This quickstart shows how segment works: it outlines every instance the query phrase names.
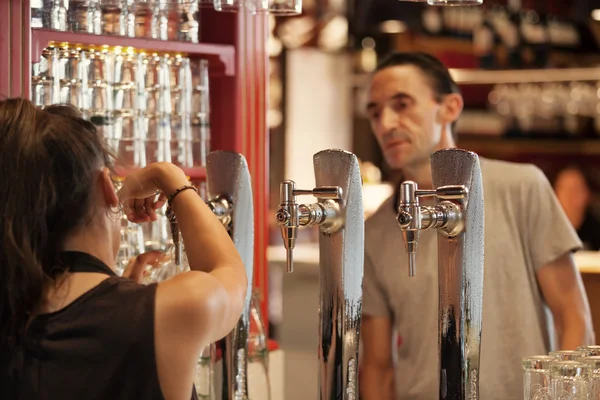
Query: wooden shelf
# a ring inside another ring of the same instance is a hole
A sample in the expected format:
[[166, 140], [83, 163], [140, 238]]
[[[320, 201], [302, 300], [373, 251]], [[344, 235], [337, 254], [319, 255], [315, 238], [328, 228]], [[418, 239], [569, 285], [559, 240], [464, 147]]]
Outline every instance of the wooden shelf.
[[496, 84], [519, 83], [545, 83], [583, 81], [600, 81], [600, 68], [591, 67], [589, 68], [573, 68], [551, 69], [493, 70], [450, 69], [451, 75], [458, 84]]
[[67, 32], [36, 28], [31, 30], [31, 52], [32, 62], [38, 62], [43, 49], [51, 44], [60, 45], [66, 44], [84, 47], [131, 47], [141, 51], [160, 53], [176, 53], [186, 56], [197, 56], [209, 60], [212, 75], [221, 73], [227, 76], [235, 76], [235, 49], [233, 45], [227, 45], [204, 43], [193, 44], [189, 42], [169, 41], [141, 38], [132, 38], [108, 35], [98, 35], [75, 32]]
[[[400, 51], [412, 51], [416, 50], [434, 54], [446, 53], [451, 52], [473, 57], [473, 61], [477, 57], [474, 50], [472, 39], [431, 35], [413, 31], [408, 31], [404, 33], [396, 35], [394, 49]], [[592, 66], [600, 63], [600, 55], [595, 51], [589, 51], [585, 53], [581, 53], [566, 49], [560, 48], [552, 48], [548, 53], [550, 65], [571, 65]], [[497, 61], [501, 67], [505, 67], [507, 63], [507, 49], [503, 44], [497, 43], [494, 47], [494, 52]]]
[[534, 138], [492, 137], [472, 135], [467, 135], [461, 136], [459, 133], [457, 147], [476, 152], [513, 155], [518, 154], [562, 155], [587, 155], [600, 156], [600, 138], [596, 139], [573, 139], [567, 138], [563, 139], [557, 138]]

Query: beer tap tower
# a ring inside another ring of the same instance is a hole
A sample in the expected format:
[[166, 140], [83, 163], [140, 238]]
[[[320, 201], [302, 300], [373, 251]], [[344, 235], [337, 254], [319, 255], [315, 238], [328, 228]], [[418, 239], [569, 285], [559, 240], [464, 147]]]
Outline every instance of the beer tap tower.
[[242, 315], [232, 332], [227, 335], [226, 340], [225, 353], [223, 357], [223, 375], [220, 399], [225, 400], [248, 400], [248, 343], [250, 320], [250, 307], [252, 295], [254, 243], [254, 214], [250, 173], [245, 157], [239, 153], [227, 151], [214, 151], [207, 156], [207, 182], [209, 198], [206, 202], [228, 231], [245, 265], [248, 279], [248, 287]]
[[[439, 322], [440, 382], [439, 400], [478, 400], [484, 266], [484, 209], [482, 179], [478, 156], [474, 153], [458, 149], [444, 149], [431, 154], [431, 165], [434, 190], [419, 190], [415, 182], [405, 181], [400, 186], [400, 201], [397, 219], [402, 231], [409, 259], [409, 275], [414, 277], [416, 269], [416, 256], [420, 231], [424, 229], [438, 229]], [[420, 197], [436, 197], [435, 207], [419, 206]]]
[[[314, 155], [314, 168], [317, 187], [311, 190], [296, 189], [295, 182], [288, 180], [281, 183], [280, 190], [281, 203], [276, 215], [287, 252], [287, 271], [293, 272], [293, 251], [300, 226], [319, 226], [320, 272], [319, 327], [318, 341], [319, 375], [319, 400], [358, 400], [358, 370], [359, 338], [362, 302], [362, 286], [364, 262], [364, 223], [362, 193], [362, 184], [358, 161], [354, 154], [340, 150], [324, 150]], [[306, 204], [297, 204], [298, 195], [313, 195], [318, 203]]]
[[[206, 203], [227, 230], [236, 247], [244, 263], [248, 280], [248, 287], [244, 307], [240, 319], [233, 330], [226, 337], [225, 353], [223, 357], [223, 369], [222, 380], [210, 383], [219, 387], [220, 398], [224, 400], [248, 400], [248, 343], [250, 320], [250, 305], [252, 296], [254, 237], [254, 228], [252, 192], [249, 170], [244, 156], [236, 152], [224, 151], [214, 151], [207, 156], [207, 180], [209, 197]], [[181, 272], [182, 249], [177, 220], [170, 206], [167, 212], [173, 239], [175, 254], [175, 265], [179, 268], [177, 272]], [[215, 352], [215, 345], [210, 345], [203, 352]], [[214, 363], [215, 355], [211, 353], [210, 358]]]

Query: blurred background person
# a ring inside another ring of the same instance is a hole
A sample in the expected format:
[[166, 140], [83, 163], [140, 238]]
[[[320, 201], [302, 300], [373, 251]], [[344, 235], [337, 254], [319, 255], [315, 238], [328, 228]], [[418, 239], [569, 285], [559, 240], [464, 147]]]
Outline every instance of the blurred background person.
[[585, 250], [591, 250], [596, 251], [600, 250], [600, 218], [597, 211], [594, 206], [592, 200], [591, 186], [588, 178], [581, 168], [574, 166], [569, 166], [560, 171], [556, 177], [554, 183], [554, 188], [556, 195], [568, 218], [582, 241]]

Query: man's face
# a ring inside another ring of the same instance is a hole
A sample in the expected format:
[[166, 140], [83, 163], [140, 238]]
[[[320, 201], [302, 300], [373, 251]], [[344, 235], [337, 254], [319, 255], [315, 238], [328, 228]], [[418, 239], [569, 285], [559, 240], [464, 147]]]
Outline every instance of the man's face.
[[372, 130], [381, 148], [388, 165], [393, 169], [402, 169], [418, 163], [429, 162], [429, 155], [439, 148], [442, 137], [442, 126], [439, 114], [441, 105], [436, 101], [433, 89], [423, 72], [416, 67], [410, 65], [389, 67], [377, 72], [372, 80], [369, 92], [368, 114]]

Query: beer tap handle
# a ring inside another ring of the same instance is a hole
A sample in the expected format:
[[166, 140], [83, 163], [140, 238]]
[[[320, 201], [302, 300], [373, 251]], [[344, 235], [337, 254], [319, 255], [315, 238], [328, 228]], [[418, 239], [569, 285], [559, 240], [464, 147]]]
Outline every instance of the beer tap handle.
[[309, 207], [312, 205], [300, 205], [297, 203], [296, 196], [303, 195], [311, 195], [318, 199], [327, 200], [338, 200], [342, 198], [342, 188], [337, 186], [322, 186], [310, 190], [296, 189], [295, 182], [290, 180], [284, 180], [280, 186], [280, 205], [276, 215], [277, 221], [281, 228], [282, 237], [286, 251], [286, 267], [288, 272], [293, 272], [293, 251], [297, 237], [299, 226], [314, 223], [318, 220], [322, 221], [323, 217], [322, 213], [319, 213], [320, 209], [316, 209]]
[[439, 187], [435, 190], [436, 194], [436, 197], [442, 200], [456, 200], [465, 199], [468, 195], [468, 188], [462, 185], [450, 185], [444, 186]]
[[293, 272], [293, 250], [295, 246], [299, 224], [299, 215], [298, 205], [296, 201], [295, 188], [295, 181], [287, 180], [281, 183], [280, 188], [280, 205], [276, 215], [277, 220], [281, 228], [281, 233], [286, 251], [286, 268], [289, 273]]
[[[440, 213], [435, 209], [427, 207], [421, 207], [419, 203], [419, 197], [436, 197], [441, 200], [457, 200], [466, 198], [468, 194], [468, 190], [465, 186], [457, 185], [442, 186], [434, 190], [419, 190], [417, 184], [412, 181], [406, 181], [401, 184], [397, 220], [402, 230], [402, 233], [409, 259], [409, 276], [414, 276], [416, 268], [416, 254], [421, 229], [444, 226], [444, 220], [447, 216], [442, 209]], [[457, 229], [460, 229], [460, 225], [456, 225]]]
[[[442, 200], [455, 200], [462, 199], [466, 198], [468, 194], [468, 190], [465, 186], [461, 185], [449, 185], [440, 187], [434, 190], [414, 190], [415, 197], [436, 197]], [[415, 186], [416, 189], [416, 183]]]
[[174, 247], [175, 257], [175, 261], [174, 259], [175, 265], [179, 268], [181, 265], [182, 257], [182, 253], [180, 235], [180, 231], [178, 227], [177, 219], [174, 212], [170, 206], [168, 206], [166, 211], [166, 215], [170, 225]]
[[342, 188], [337, 186], [321, 186], [311, 190], [293, 189], [293, 196], [304, 195], [311, 195], [316, 198], [323, 199], [331, 199], [336, 200], [342, 198]]

